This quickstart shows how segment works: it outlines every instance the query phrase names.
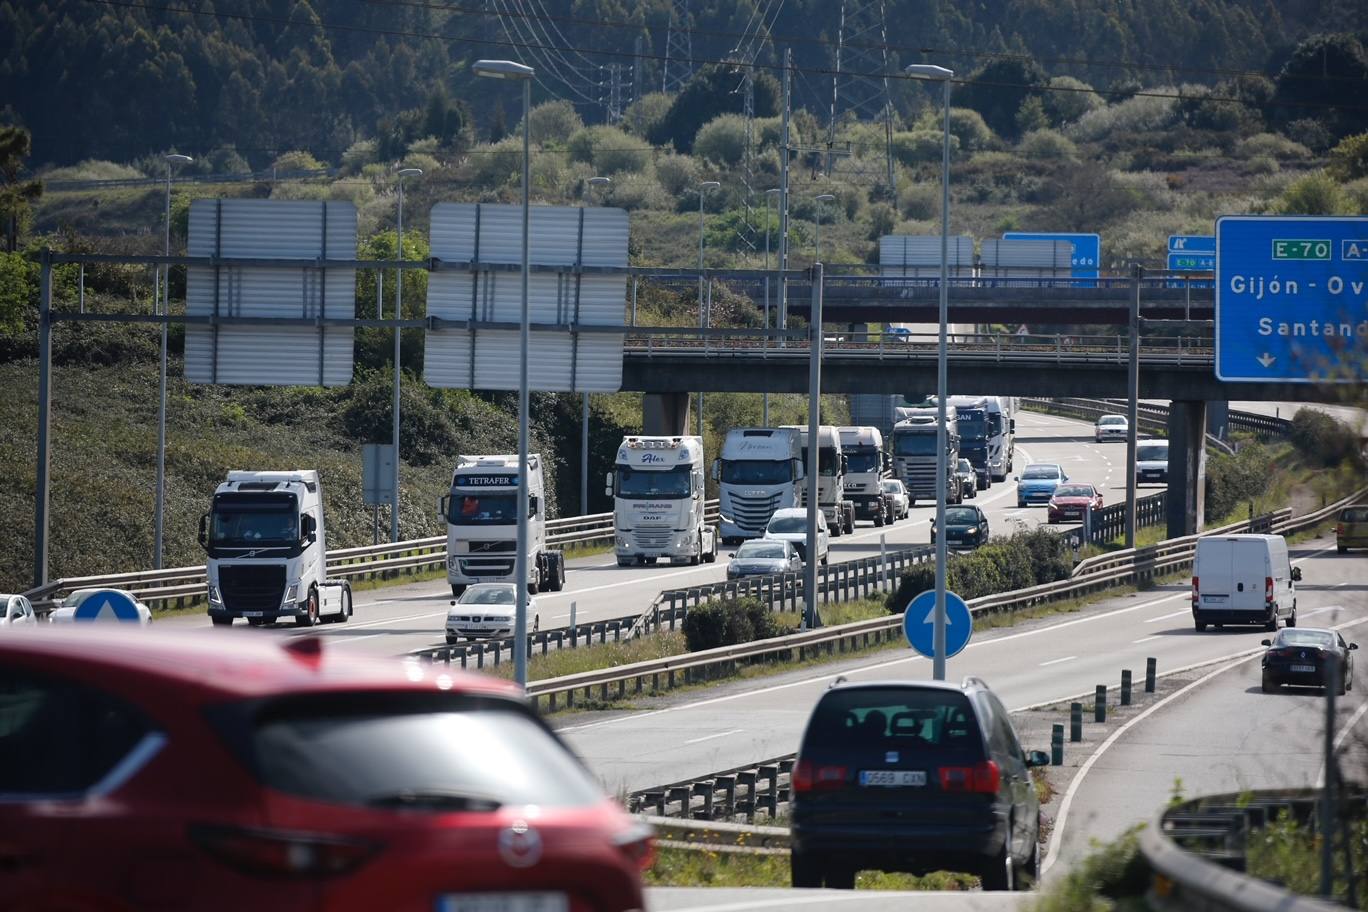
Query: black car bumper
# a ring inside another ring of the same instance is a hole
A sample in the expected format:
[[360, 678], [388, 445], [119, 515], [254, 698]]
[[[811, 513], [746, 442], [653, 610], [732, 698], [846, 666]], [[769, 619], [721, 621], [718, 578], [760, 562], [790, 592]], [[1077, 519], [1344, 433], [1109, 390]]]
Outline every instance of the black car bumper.
[[791, 830], [791, 849], [821, 860], [824, 865], [838, 866], [851, 865], [868, 869], [924, 874], [939, 870], [977, 872], [1000, 856], [1006, 840], [1007, 825], [1005, 818], [975, 826], [956, 826], [938, 825], [916, 826], [900, 824], [809, 828], [795, 825]]
[[853, 501], [856, 518], [872, 518], [881, 514], [885, 509], [885, 503], [882, 497], [876, 496], [854, 496], [849, 497]]
[[1275, 609], [1270, 607], [1261, 611], [1197, 608], [1193, 608], [1193, 617], [1195, 622], [1217, 624], [1265, 625], [1272, 621], [1275, 615]]

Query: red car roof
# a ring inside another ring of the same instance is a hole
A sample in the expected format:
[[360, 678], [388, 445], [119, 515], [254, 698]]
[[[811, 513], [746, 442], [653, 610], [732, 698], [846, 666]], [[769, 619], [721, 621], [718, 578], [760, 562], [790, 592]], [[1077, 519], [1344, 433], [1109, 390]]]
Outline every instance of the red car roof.
[[103, 625], [79, 625], [57, 629], [21, 630], [0, 640], [0, 661], [17, 661], [31, 667], [51, 666], [54, 670], [80, 668], [84, 677], [149, 677], [179, 685], [178, 691], [197, 691], [204, 698], [251, 698], [275, 694], [361, 689], [474, 692], [518, 697], [522, 690], [510, 682], [469, 674], [440, 665], [348, 655], [315, 636], [281, 636], [253, 631], [176, 631]]

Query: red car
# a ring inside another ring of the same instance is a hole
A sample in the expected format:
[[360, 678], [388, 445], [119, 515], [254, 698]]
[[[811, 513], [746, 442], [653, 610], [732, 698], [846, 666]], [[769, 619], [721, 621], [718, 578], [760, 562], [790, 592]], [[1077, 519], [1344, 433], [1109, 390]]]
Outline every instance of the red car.
[[653, 857], [652, 833], [606, 796], [598, 783], [509, 683], [451, 672], [446, 667], [342, 658], [317, 640], [108, 629], [39, 631], [0, 639], [0, 876], [0, 909], [45, 910], [412, 910], [424, 912], [574, 912], [645, 909], [640, 873]]
[[1103, 497], [1092, 484], [1067, 483], [1057, 486], [1048, 504], [1048, 519], [1051, 524], [1066, 520], [1073, 519], [1082, 520], [1085, 509], [1100, 510], [1103, 506]]

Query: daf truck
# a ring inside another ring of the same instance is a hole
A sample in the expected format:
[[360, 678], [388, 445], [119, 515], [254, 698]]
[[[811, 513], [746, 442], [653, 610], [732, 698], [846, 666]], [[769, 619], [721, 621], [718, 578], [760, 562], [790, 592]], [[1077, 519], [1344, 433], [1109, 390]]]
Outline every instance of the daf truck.
[[715, 562], [718, 550], [717, 531], [706, 523], [703, 440], [696, 436], [626, 436], [620, 445], [613, 470], [606, 478], [606, 493], [614, 502], [615, 555], [618, 565], [653, 564], [662, 557], [673, 563]]
[[731, 544], [764, 536], [769, 521], [777, 510], [798, 506], [801, 497], [800, 486], [805, 476], [801, 435], [794, 428], [770, 428], [751, 427], [730, 429], [724, 439], [719, 458], [712, 466], [713, 478], [718, 481], [720, 514], [720, 535], [724, 543]]
[[[845, 496], [844, 486], [847, 462], [842, 450], [841, 439], [836, 427], [824, 425], [818, 427], [818, 505], [825, 516], [832, 538], [854, 531], [854, 503]], [[803, 463], [807, 466], [808, 426], [787, 426], [799, 432]], [[806, 506], [807, 485], [800, 485], [799, 506]]]
[[[516, 582], [519, 459], [517, 455], [461, 455], [453, 472], [450, 493], [439, 500], [439, 510], [447, 525], [447, 573], [453, 596], [459, 597], [468, 585], [480, 582]], [[528, 528], [526, 562], [528, 592], [558, 591], [564, 586], [565, 572], [563, 553], [548, 547], [546, 530], [547, 506], [540, 454], [528, 454]]]
[[245, 618], [256, 627], [291, 617], [298, 626], [312, 626], [321, 622], [344, 622], [352, 615], [352, 595], [349, 582], [326, 577], [326, 532], [319, 474], [314, 470], [285, 471], [231, 471], [214, 492], [210, 511], [200, 518], [199, 542], [207, 555], [208, 613], [214, 626], [230, 626], [235, 618]]
[[960, 443], [956, 409], [946, 404], [946, 475], [938, 481], [936, 477], [938, 412], [936, 405], [927, 405], [897, 409], [898, 422], [894, 425], [892, 451], [895, 474], [903, 482], [912, 504], [918, 499], [934, 501], [939, 490], [944, 490], [946, 503], [962, 503], [962, 492], [955, 471], [959, 456]]
[[886, 474], [887, 459], [880, 430], [872, 426], [843, 426], [838, 429], [843, 453], [847, 461], [844, 489], [846, 498], [853, 503], [856, 519], [871, 519], [876, 527], [894, 522], [892, 500], [884, 493], [882, 482]]

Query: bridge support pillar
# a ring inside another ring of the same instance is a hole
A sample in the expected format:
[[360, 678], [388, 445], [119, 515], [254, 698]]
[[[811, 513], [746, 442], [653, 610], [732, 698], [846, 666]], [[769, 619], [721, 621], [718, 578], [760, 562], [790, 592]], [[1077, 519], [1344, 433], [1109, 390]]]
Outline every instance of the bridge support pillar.
[[688, 433], [688, 422], [690, 410], [690, 393], [647, 393], [643, 395], [642, 411], [643, 415], [642, 430], [643, 435], [652, 436], [681, 436]]
[[1229, 401], [1208, 401], [1206, 405], [1207, 417], [1207, 432], [1217, 439], [1224, 441], [1228, 440], [1229, 408]]
[[1202, 401], [1172, 401], [1167, 423], [1169, 446], [1166, 512], [1167, 524], [1167, 537], [1172, 538], [1195, 534], [1202, 529], [1204, 521], [1205, 454], [1205, 436], [1207, 420], [1207, 404]]

